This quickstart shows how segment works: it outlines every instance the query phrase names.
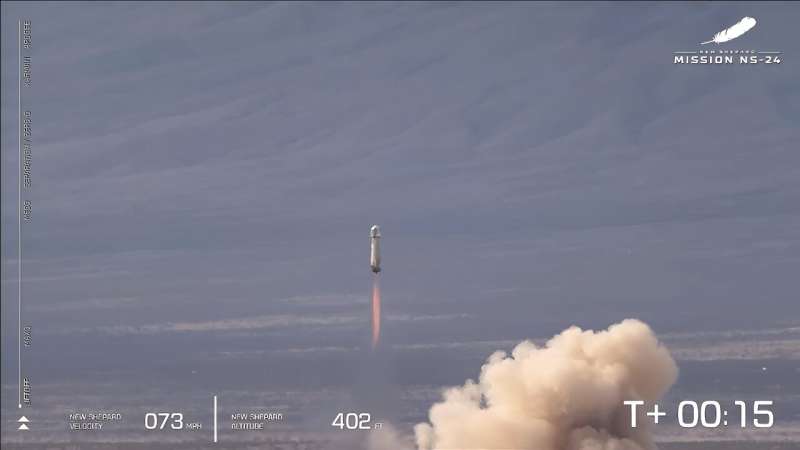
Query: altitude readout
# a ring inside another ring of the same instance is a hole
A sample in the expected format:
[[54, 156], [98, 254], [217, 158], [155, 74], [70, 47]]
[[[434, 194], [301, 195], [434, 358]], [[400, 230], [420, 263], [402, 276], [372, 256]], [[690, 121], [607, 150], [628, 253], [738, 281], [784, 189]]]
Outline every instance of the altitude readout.
[[364, 412], [339, 412], [335, 417], [330, 426], [343, 430], [367, 430], [380, 429], [384, 426], [382, 422], [373, 422], [370, 413]]

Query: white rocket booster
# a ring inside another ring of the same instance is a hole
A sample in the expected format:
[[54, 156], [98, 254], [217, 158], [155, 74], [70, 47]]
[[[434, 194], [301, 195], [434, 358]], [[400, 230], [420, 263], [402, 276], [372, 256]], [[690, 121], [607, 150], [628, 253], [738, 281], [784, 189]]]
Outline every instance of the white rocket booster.
[[380, 264], [380, 251], [379, 240], [381, 236], [380, 234], [379, 225], [373, 225], [370, 230], [370, 267], [373, 272], [377, 273], [381, 271]]

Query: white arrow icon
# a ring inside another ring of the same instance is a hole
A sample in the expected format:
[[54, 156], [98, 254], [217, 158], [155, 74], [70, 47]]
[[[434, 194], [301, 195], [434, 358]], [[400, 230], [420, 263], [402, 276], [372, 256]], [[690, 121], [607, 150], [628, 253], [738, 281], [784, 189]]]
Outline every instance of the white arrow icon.
[[18, 430], [27, 431], [29, 430], [29, 428], [26, 424], [30, 422], [28, 418], [23, 415], [17, 421], [17, 422], [22, 424], [18, 427]]
[[28, 426], [24, 423], [18, 427], [18, 430], [27, 431], [29, 430]]
[[30, 421], [24, 415], [20, 417], [17, 422], [20, 423], [29, 423]]

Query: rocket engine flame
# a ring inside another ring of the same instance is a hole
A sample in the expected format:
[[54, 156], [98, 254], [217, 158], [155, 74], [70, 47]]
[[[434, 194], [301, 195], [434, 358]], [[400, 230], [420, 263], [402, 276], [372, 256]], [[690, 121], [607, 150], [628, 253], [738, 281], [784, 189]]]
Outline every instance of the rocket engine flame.
[[372, 349], [374, 350], [377, 346], [380, 340], [381, 318], [381, 301], [379, 281], [379, 275], [376, 273], [373, 279], [372, 300]]

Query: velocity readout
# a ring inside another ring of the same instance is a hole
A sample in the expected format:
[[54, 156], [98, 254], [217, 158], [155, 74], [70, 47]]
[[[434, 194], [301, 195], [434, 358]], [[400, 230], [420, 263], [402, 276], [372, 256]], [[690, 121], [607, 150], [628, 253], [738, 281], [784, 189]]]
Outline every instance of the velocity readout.
[[144, 426], [146, 430], [182, 430], [193, 431], [202, 429], [202, 423], [195, 421], [185, 421], [183, 413], [179, 412], [147, 412], [144, 417]]

